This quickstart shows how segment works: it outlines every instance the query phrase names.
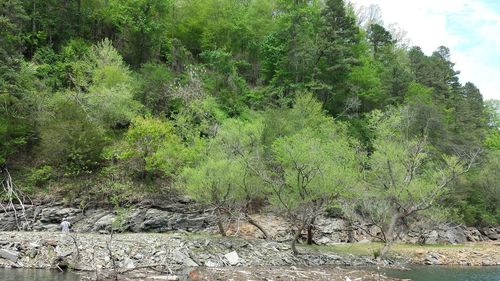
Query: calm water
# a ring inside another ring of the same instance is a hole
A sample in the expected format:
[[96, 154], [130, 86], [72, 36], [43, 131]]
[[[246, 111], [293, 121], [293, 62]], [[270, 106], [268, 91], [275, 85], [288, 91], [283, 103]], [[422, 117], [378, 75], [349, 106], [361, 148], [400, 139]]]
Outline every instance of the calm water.
[[500, 281], [500, 267], [455, 267], [433, 266], [419, 266], [417, 267], [413, 267], [411, 271], [389, 270], [383, 270], [388, 276], [400, 278], [406, 278], [415, 281]]
[[80, 280], [79, 276], [73, 273], [68, 272], [62, 273], [58, 271], [43, 270], [29, 269], [0, 269], [0, 280], [3, 281], [78, 281]]
[[[393, 270], [383, 269], [387, 276], [410, 279], [414, 281], [500, 281], [500, 267], [457, 267], [422, 266], [413, 268], [409, 271]], [[0, 281], [80, 281], [79, 276], [73, 273], [62, 273], [57, 271], [41, 270], [19, 269], [0, 269]]]

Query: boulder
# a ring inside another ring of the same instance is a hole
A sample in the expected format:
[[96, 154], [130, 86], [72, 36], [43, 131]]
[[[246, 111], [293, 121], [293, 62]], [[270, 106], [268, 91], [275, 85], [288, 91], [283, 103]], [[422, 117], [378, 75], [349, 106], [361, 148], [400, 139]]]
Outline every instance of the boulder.
[[439, 242], [442, 242], [454, 244], [458, 244], [467, 242], [467, 239], [463, 228], [457, 227], [453, 227], [455, 228], [451, 228], [440, 231], [439, 237], [440, 236]]
[[74, 217], [81, 213], [81, 209], [71, 208], [52, 207], [42, 208], [40, 215], [40, 222], [45, 223], [59, 223], [63, 220], [62, 219], [66, 217], [71, 218], [69, 217]]
[[479, 230], [473, 227], [469, 227], [464, 230], [465, 237], [466, 236], [467, 241], [474, 242], [482, 241], [484, 240], [482, 235]]
[[145, 214], [144, 219], [140, 227], [141, 230], [146, 232], [151, 231], [164, 232], [172, 230], [172, 228], [170, 225], [171, 213], [167, 211], [163, 211], [156, 209], [148, 209]]
[[492, 227], [485, 227], [483, 228], [482, 229], [482, 233], [490, 239], [493, 240], [497, 240], [499, 236], [499, 232], [500, 228], [497, 229]]
[[187, 255], [183, 253], [178, 249], [175, 249], [172, 253], [172, 259], [175, 261], [179, 264], [181, 264], [186, 267], [195, 267], [199, 266], [198, 264]]
[[17, 225], [16, 220], [14, 215], [10, 213], [2, 213], [0, 217], [0, 230], [3, 231], [13, 231], [17, 230]]
[[19, 252], [11, 250], [4, 249], [0, 249], [0, 257], [6, 259], [15, 263], [16, 263], [19, 257]]
[[141, 231], [149, 231], [164, 232], [176, 230], [195, 231], [199, 231], [205, 229], [209, 224], [210, 219], [209, 216], [201, 214], [193, 214], [177, 213], [169, 211], [156, 209], [148, 209], [144, 215], [144, 219], [142, 223], [139, 227]]
[[231, 266], [236, 266], [240, 261], [240, 259], [236, 251], [233, 251], [224, 255], [225, 257], [228, 261]]
[[113, 222], [115, 220], [116, 216], [113, 214], [107, 214], [102, 217], [95, 222], [93, 227], [92, 230], [93, 231], [97, 232], [101, 231], [105, 231], [107, 232], [111, 231]]
[[429, 234], [425, 236], [425, 243], [430, 244], [436, 244], [438, 243], [439, 235], [437, 231], [435, 230], [434, 230], [429, 233]]
[[438, 254], [434, 253], [430, 253], [425, 259], [425, 264], [430, 265], [437, 265], [441, 264], [440, 260], [440, 256]]

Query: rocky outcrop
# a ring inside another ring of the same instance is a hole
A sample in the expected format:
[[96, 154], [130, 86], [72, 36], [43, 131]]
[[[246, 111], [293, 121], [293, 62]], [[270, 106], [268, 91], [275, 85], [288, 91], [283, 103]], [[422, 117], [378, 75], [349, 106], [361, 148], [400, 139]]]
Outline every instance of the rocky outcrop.
[[[213, 222], [215, 218], [210, 214], [205, 212], [189, 201], [182, 201], [159, 206], [139, 207], [121, 210], [117, 212], [111, 209], [89, 209], [84, 211], [78, 208], [60, 206], [28, 206], [26, 210], [27, 224], [21, 221], [18, 225], [13, 212], [0, 212], [0, 231], [8, 231], [17, 230], [18, 226], [27, 230], [42, 231], [59, 231], [62, 218], [66, 218], [72, 223], [72, 232], [88, 232], [109, 233], [113, 230], [124, 232], [205, 232], [212, 233], [218, 231]], [[434, 244], [442, 243], [453, 244], [497, 240], [500, 235], [500, 227], [473, 228], [460, 226], [438, 226], [433, 229], [423, 229], [408, 232], [403, 238], [403, 242]], [[341, 218], [319, 217], [315, 220], [314, 235], [314, 243], [322, 245], [328, 245], [348, 242], [373, 241], [376, 236], [380, 234], [376, 226], [360, 222], [353, 226]], [[292, 236], [292, 232], [288, 222], [281, 217], [268, 213], [268, 214], [253, 215], [253, 219], [264, 227], [274, 241], [288, 241]], [[249, 238], [262, 238], [262, 235], [258, 229], [244, 220], [229, 223], [228, 234]]]
[[[134, 232], [161, 232], [178, 231], [197, 232], [209, 229], [212, 225], [212, 219], [210, 215], [202, 212], [192, 210], [191, 206], [177, 203], [161, 208], [154, 207], [123, 210], [118, 213], [111, 209], [97, 209], [83, 210], [76, 208], [71, 208], [60, 206], [26, 206], [26, 217], [29, 223], [25, 223], [23, 219], [18, 220], [19, 226], [25, 230], [44, 231], [59, 231], [62, 218], [67, 218], [72, 225], [71, 229], [75, 232], [94, 232], [109, 233], [112, 229], [121, 231]], [[0, 231], [11, 231], [18, 230], [18, 226], [14, 212], [2, 212], [0, 215]]]
[[[317, 249], [302, 249], [303, 255], [293, 256], [289, 243], [272, 242], [260, 239], [248, 240], [236, 238], [225, 238], [210, 236], [185, 235], [175, 234], [170, 235], [153, 233], [102, 235], [89, 233], [85, 234], [77, 233], [69, 234], [45, 232], [0, 232], [0, 239], [3, 243], [0, 247], [0, 267], [49, 268], [66, 267], [86, 271], [105, 270], [114, 270], [121, 272], [150, 266], [179, 272], [186, 268], [199, 267], [214, 267], [237, 266], [243, 267], [276, 266], [367, 265], [367, 257], [357, 257], [348, 254], [340, 255], [335, 254], [325, 249], [321, 251]], [[1, 253], [6, 253], [5, 258]]]

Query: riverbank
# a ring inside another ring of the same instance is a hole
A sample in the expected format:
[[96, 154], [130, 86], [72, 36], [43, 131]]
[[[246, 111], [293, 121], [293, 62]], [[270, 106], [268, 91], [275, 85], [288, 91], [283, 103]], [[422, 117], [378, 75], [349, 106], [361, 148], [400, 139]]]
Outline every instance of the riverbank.
[[[218, 232], [215, 217], [209, 210], [187, 199], [178, 199], [172, 202], [144, 202], [139, 206], [115, 210], [111, 208], [99, 208], [85, 209], [57, 204], [25, 205], [25, 215], [23, 219], [17, 220], [16, 212], [0, 210], [0, 231], [28, 230], [41, 231], [59, 231], [62, 218], [67, 218], [71, 223], [73, 231], [82, 233], [93, 232], [104, 234], [112, 232], [127, 232], [136, 233], [153, 232], [158, 233], [185, 232], [203, 234], [213, 234]], [[347, 242], [352, 243], [364, 241], [375, 241], [381, 236], [380, 228], [368, 222], [359, 221], [353, 222], [338, 217], [320, 216], [315, 219], [314, 232], [314, 243], [321, 245], [333, 245]], [[409, 243], [442, 244], [460, 244], [468, 242], [498, 241], [500, 237], [500, 227], [484, 227], [480, 228], [446, 225], [433, 225], [428, 229], [411, 229], [400, 239]], [[293, 236], [293, 232], [287, 219], [272, 212], [263, 212], [252, 216], [252, 220], [260, 225], [268, 233], [272, 240], [281, 241], [289, 241]], [[243, 216], [234, 215], [231, 219], [227, 218], [224, 224], [228, 235], [233, 235], [249, 239], [263, 238], [262, 233]]]
[[[164, 234], [152, 233], [109, 234], [86, 233], [76, 233], [64, 234], [57, 232], [0, 232], [0, 267], [13, 268], [52, 268], [82, 272], [90, 279], [102, 278], [116, 274], [121, 277], [139, 280], [155, 276], [178, 278], [173, 280], [195, 280], [200, 276], [225, 276], [252, 273], [251, 268], [260, 268], [254, 273], [258, 275], [266, 272], [265, 267], [270, 267], [267, 271], [270, 277], [275, 269], [297, 271], [290, 276], [301, 277], [301, 267], [322, 267], [316, 275], [305, 275], [317, 280], [333, 280], [327, 276], [341, 276], [338, 267], [355, 266], [368, 266], [376, 264], [373, 254], [382, 244], [376, 243], [367, 243], [341, 244], [326, 246], [298, 246], [302, 254], [298, 256], [292, 255], [289, 244], [284, 242], [267, 241], [260, 239], [246, 239], [231, 237], [220, 237], [208, 234], [198, 235], [183, 233]], [[500, 244], [493, 242], [487, 243], [471, 243], [460, 245], [439, 245], [423, 246], [399, 244], [395, 246], [393, 252], [381, 263], [386, 266], [403, 266], [409, 264], [431, 264], [500, 265]], [[369, 272], [359, 271], [354, 276], [371, 276]], [[322, 273], [327, 279], [319, 278]]]

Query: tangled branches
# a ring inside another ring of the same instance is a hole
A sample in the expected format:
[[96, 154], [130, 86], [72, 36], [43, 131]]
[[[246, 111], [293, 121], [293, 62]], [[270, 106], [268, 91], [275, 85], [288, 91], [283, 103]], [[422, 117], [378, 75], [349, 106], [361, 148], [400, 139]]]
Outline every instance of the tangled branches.
[[26, 215], [26, 211], [25, 207], [24, 202], [29, 201], [31, 202], [31, 199], [20, 191], [14, 183], [10, 174], [6, 166], [2, 166], [0, 169], [0, 176], [1, 180], [0, 183], [2, 188], [0, 196], [0, 207], [5, 213], [9, 212], [13, 212], [16, 224], [18, 230], [29, 229], [29, 221]]

